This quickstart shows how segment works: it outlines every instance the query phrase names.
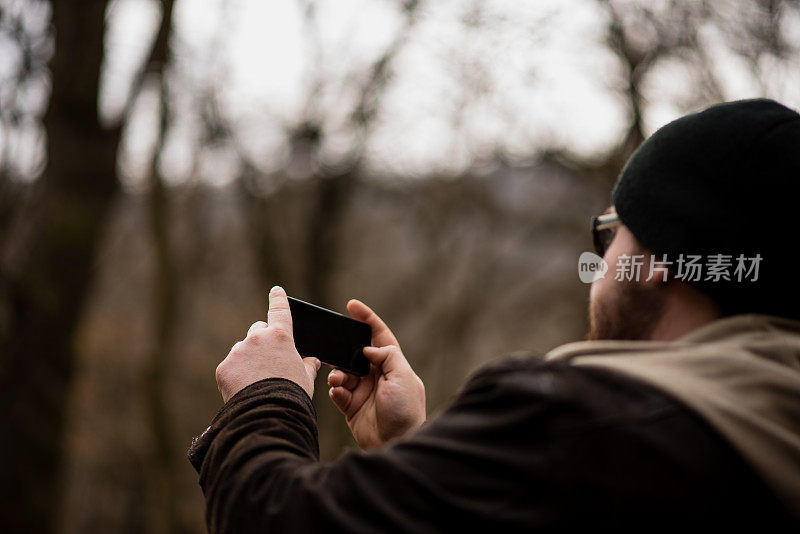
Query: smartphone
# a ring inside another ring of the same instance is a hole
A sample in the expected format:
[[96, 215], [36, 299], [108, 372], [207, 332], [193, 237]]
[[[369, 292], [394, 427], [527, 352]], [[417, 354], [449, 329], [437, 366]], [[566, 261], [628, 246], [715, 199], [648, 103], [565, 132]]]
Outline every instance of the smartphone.
[[333, 367], [358, 376], [364, 376], [369, 373], [370, 365], [363, 353], [363, 347], [371, 345], [371, 327], [366, 323], [327, 309], [289, 296], [288, 299], [292, 318], [295, 347], [302, 357], [314, 357]]

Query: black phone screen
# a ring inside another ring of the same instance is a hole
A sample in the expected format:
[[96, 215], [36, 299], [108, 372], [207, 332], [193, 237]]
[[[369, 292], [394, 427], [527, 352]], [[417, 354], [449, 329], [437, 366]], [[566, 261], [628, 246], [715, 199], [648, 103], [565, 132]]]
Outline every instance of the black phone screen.
[[315, 357], [327, 364], [352, 374], [363, 376], [368, 374], [370, 365], [363, 353], [363, 348], [371, 344], [371, 327], [366, 323], [292, 297], [288, 298], [292, 318], [295, 347], [302, 357]]

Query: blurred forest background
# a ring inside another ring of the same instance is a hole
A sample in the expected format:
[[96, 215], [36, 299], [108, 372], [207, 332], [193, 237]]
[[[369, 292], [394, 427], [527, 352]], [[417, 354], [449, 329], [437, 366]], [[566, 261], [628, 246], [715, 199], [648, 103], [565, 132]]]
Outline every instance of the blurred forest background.
[[[800, 107], [800, 1], [778, 0], [272, 0], [1, 0], [0, 5], [0, 407], [0, 529], [4, 532], [204, 532], [203, 500], [184, 451], [220, 407], [213, 369], [253, 321], [264, 318], [268, 288], [279, 283], [292, 295], [345, 313], [346, 300], [359, 297], [385, 319], [428, 388], [429, 415], [443, 406], [469, 372], [489, 360], [517, 350], [542, 351], [583, 336], [588, 288], [576, 278], [577, 255], [590, 248], [587, 219], [607, 205], [610, 186], [627, 157], [644, 138], [670, 119], [717, 101], [765, 96]], [[354, 443], [327, 395], [325, 368], [316, 387], [322, 457], [331, 460]]]

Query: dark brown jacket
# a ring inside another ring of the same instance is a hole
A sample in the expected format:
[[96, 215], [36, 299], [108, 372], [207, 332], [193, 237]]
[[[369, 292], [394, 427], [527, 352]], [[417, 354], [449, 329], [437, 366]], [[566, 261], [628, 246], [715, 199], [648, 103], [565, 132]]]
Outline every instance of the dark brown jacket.
[[[371, 453], [349, 452], [332, 462], [319, 463], [315, 413], [309, 398], [299, 386], [285, 379], [267, 379], [245, 388], [226, 403], [203, 434], [193, 442], [188, 457], [201, 475], [209, 532], [456, 532], [462, 529], [491, 529], [504, 532], [601, 530], [644, 531], [706, 527], [714, 530], [756, 528], [760, 532], [800, 532], [796, 504], [742, 449], [720, 421], [669, 390], [670, 378], [663, 384], [637, 376], [623, 363], [605, 367], [578, 359], [583, 355], [603, 353], [593, 343], [582, 342], [563, 346], [544, 357], [517, 355], [483, 368], [470, 379], [446, 410], [412, 435]], [[745, 321], [725, 319], [705, 339], [703, 334], [668, 345], [675, 354], [698, 353], [711, 354], [735, 332], [748, 331], [753, 339], [785, 336], [793, 329], [761, 319]], [[756, 406], [768, 421], [781, 420], [768, 413], [794, 414], [800, 393], [781, 382], [778, 395], [756, 401], [740, 399], [743, 406]], [[800, 466], [800, 455], [790, 447], [763, 448], [764, 454], [784, 454], [778, 461], [766, 459], [767, 464]], [[637, 343], [634, 351], [629, 343], [624, 356], [658, 354], [655, 364], [663, 366], [664, 344]], [[782, 365], [778, 372], [800, 374], [800, 366]], [[797, 427], [782, 429], [791, 441], [800, 438]], [[717, 371], [738, 385], [735, 369]], [[619, 345], [605, 344], [609, 357], [619, 353]], [[731, 418], [744, 416], [733, 408]], [[689, 373], [692, 365], [677, 366]], [[714, 365], [727, 365], [722, 357]], [[783, 483], [792, 489], [791, 477]]]

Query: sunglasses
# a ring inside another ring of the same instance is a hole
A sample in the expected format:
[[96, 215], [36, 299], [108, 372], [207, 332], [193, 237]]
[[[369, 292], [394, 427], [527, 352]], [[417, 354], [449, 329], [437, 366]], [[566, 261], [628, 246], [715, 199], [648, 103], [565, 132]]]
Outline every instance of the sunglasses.
[[603, 258], [615, 234], [616, 228], [623, 223], [616, 212], [612, 212], [593, 217], [591, 221], [591, 226], [593, 242], [595, 250], [598, 256]]

